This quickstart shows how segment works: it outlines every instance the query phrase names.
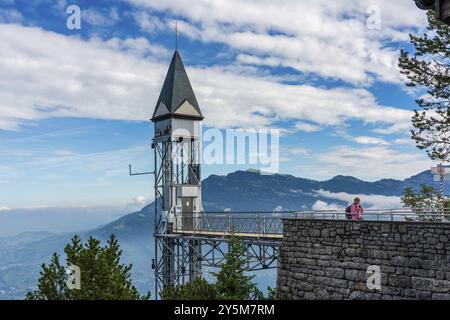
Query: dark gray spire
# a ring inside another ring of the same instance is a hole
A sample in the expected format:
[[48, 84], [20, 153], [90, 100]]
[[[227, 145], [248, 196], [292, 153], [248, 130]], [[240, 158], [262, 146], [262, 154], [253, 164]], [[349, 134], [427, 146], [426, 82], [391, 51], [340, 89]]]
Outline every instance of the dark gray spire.
[[417, 6], [418, 7], [423, 10], [434, 9], [435, 7], [435, 0], [414, 0]]
[[176, 49], [174, 53], [170, 66], [165, 79], [161, 92], [152, 117], [152, 121], [160, 120], [166, 118], [182, 118], [198, 120], [204, 119], [203, 118], [202, 114], [188, 77], [179, 53]]

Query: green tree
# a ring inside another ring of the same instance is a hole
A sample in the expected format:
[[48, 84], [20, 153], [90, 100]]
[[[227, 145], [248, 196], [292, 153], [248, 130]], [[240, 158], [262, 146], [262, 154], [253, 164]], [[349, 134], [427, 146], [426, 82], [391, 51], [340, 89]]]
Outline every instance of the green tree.
[[253, 281], [254, 276], [251, 276], [246, 273], [245, 268], [248, 263], [248, 258], [244, 256], [245, 251], [242, 242], [236, 236], [232, 235], [229, 239], [228, 246], [228, 251], [225, 255], [224, 262], [221, 266], [219, 272], [213, 274], [217, 280], [215, 286], [220, 299], [246, 300], [257, 299], [262, 299], [263, 297], [262, 293]]
[[[438, 216], [433, 216], [428, 213], [439, 214], [440, 212], [440, 201], [439, 194], [434, 187], [422, 184], [419, 191], [417, 192], [412, 188], [406, 188], [403, 192], [401, 199], [402, 204], [406, 207], [411, 208], [415, 213], [419, 214], [419, 220], [424, 221], [432, 221], [441, 218]], [[447, 199], [445, 204], [446, 212], [450, 209], [450, 199]]]
[[[245, 270], [248, 260], [244, 255], [245, 251], [241, 241], [233, 235], [229, 237], [228, 250], [224, 257], [224, 262], [221, 264], [220, 269], [217, 273], [211, 273], [216, 279], [215, 283], [211, 284], [201, 277], [195, 279], [191, 282], [184, 284], [166, 288], [160, 293], [162, 299], [167, 300], [240, 300], [266, 299], [253, 281], [254, 276], [249, 276]], [[271, 289], [268, 299], [275, 299], [275, 290]]]
[[217, 292], [215, 286], [202, 277], [197, 277], [192, 282], [188, 282], [184, 284], [166, 288], [162, 291], [160, 295], [163, 300], [217, 300]]
[[[112, 234], [107, 242], [106, 246], [102, 246], [100, 241], [91, 236], [83, 246], [79, 236], [75, 235], [67, 245], [64, 250], [66, 257], [66, 266], [61, 264], [59, 255], [54, 253], [49, 264], [42, 264], [42, 268], [36, 291], [26, 293], [26, 300], [137, 300], [150, 298], [150, 293], [144, 296], [140, 296], [139, 292], [133, 285], [130, 278], [130, 273], [133, 265], [124, 265], [120, 263], [121, 251], [116, 237]], [[67, 269], [70, 265], [80, 267], [81, 285], [80, 289], [70, 289], [67, 284], [69, 277]]]
[[276, 288], [269, 287], [267, 288], [268, 290], [268, 294], [266, 298], [266, 300], [279, 300], [279, 294]]
[[428, 11], [428, 32], [420, 36], [410, 35], [410, 39], [415, 51], [411, 54], [402, 49], [399, 61], [401, 71], [408, 79], [407, 86], [426, 90], [427, 94], [416, 100], [421, 109], [416, 110], [412, 118], [413, 130], [411, 130], [412, 138], [419, 149], [425, 150], [431, 159], [446, 162], [450, 161], [450, 27], [437, 19], [433, 13]]

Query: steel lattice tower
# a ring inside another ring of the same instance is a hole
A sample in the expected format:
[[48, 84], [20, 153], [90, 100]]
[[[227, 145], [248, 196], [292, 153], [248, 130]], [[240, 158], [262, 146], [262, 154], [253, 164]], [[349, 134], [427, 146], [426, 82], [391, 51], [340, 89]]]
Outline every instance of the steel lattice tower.
[[197, 240], [191, 240], [187, 242], [187, 248], [180, 248], [177, 244], [177, 236], [173, 233], [179, 230], [193, 230], [195, 217], [202, 214], [200, 162], [201, 140], [201, 126], [203, 117], [178, 51], [175, 51], [160, 94], [152, 119], [154, 126], [154, 136], [152, 146], [154, 150], [155, 196], [155, 222], [154, 229], [156, 258], [154, 264], [156, 283], [156, 292], [163, 287], [177, 284], [181, 281], [190, 280], [201, 273], [200, 248]]
[[155, 201], [154, 222], [155, 256], [152, 266], [155, 272], [155, 298], [164, 287], [185, 283], [202, 274], [202, 266], [217, 268], [221, 266], [228, 248], [228, 236], [235, 231], [242, 241], [248, 261], [247, 271], [273, 268], [276, 264], [276, 259], [281, 238], [279, 219], [257, 219], [252, 216], [245, 219], [240, 214], [238, 220], [205, 214], [202, 207], [201, 180], [201, 141], [203, 116], [177, 49], [173, 57], [151, 120], [154, 124], [154, 135], [152, 145], [154, 152]]

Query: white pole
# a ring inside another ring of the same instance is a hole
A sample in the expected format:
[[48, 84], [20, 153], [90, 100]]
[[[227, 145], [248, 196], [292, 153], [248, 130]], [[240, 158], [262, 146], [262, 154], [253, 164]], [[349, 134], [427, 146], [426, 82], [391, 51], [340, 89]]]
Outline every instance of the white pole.
[[444, 185], [444, 168], [441, 163], [438, 168], [438, 171], [440, 175], [440, 192], [439, 194], [440, 198], [440, 202], [441, 212], [442, 218], [444, 218], [445, 210], [445, 204]]

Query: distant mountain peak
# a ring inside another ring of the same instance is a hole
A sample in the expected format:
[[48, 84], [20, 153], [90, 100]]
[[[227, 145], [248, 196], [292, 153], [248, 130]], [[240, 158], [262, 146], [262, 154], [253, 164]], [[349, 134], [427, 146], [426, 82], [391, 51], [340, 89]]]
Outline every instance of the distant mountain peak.
[[337, 175], [333, 177], [333, 178], [337, 179], [345, 178], [358, 179], [352, 176], [346, 175]]
[[337, 175], [328, 181], [341, 181], [358, 182], [363, 182], [363, 180], [357, 178], [352, 176], [341, 175]]

